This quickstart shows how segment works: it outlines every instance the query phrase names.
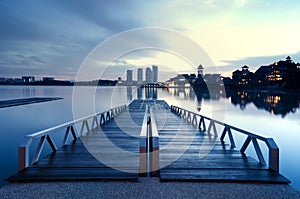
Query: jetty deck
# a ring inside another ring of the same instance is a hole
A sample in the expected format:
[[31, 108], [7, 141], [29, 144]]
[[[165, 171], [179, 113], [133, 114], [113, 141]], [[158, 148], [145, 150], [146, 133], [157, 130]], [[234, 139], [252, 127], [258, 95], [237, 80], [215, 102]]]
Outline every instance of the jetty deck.
[[[240, 150], [236, 149], [231, 130], [240, 130], [224, 124], [225, 128], [221, 135], [221, 141], [215, 127], [217, 121], [211, 120], [207, 130], [204, 119], [201, 115], [197, 120], [197, 115], [177, 107], [170, 107], [164, 100], [135, 100], [126, 108], [116, 109], [77, 121], [62, 125], [58, 128], [66, 128], [64, 139], [65, 144], [57, 150], [50, 136], [54, 129], [37, 133], [27, 137], [31, 139], [40, 139], [37, 155], [33, 158], [33, 164], [24, 163], [19, 172], [7, 179], [11, 182], [22, 181], [84, 180], [138, 180], [142, 170], [150, 173], [151, 168], [146, 169], [140, 168], [155, 164], [155, 176], [159, 177], [161, 181], [206, 181], [276, 183], [281, 184], [287, 184], [291, 182], [280, 174], [272, 164], [274, 160], [269, 158], [269, 167], [264, 161], [256, 139], [265, 140], [271, 149], [276, 149], [269, 138], [265, 138], [248, 133], [246, 141]], [[259, 162], [243, 152], [252, 141], [259, 155]], [[39, 160], [40, 149], [47, 140], [54, 152]], [[147, 126], [148, 131], [148, 124], [152, 122], [151, 131], [158, 131], [147, 134], [146, 140], [140, 136]], [[74, 125], [78, 122], [83, 125], [79, 134], [80, 139], [76, 139]], [[21, 156], [29, 147], [28, 142], [19, 149]], [[74, 140], [70, 143], [66, 143], [66, 138], [72, 133]], [[223, 139], [227, 132], [231, 143], [224, 143]], [[147, 149], [143, 150], [141, 145], [146, 142]], [[279, 152], [277, 150], [270, 150], [270, 154]], [[157, 155], [146, 157], [149, 152]], [[155, 152], [151, 144], [158, 148]], [[19, 158], [24, 161], [28, 157]], [[214, 130], [214, 134], [209, 133]]]
[[39, 103], [51, 101], [58, 100], [62, 99], [63, 98], [53, 97], [35, 97], [33, 98], [24, 98], [20, 99], [6, 100], [1, 100], [0, 103], [0, 108], [4, 108], [16, 106], [26, 105], [28, 104]]

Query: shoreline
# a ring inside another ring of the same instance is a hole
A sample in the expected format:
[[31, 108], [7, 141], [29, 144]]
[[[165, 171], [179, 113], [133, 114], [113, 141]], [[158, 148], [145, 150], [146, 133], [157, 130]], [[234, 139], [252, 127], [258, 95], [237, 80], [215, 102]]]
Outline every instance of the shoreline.
[[43, 183], [39, 182], [33, 183], [11, 183], [0, 188], [0, 198], [45, 198], [97, 198], [101, 197], [108, 198], [114, 197], [121, 198], [192, 198], [272, 198], [300, 198], [300, 192], [289, 185], [275, 184], [262, 184], [240, 183], [195, 182], [162, 182], [157, 178], [139, 178], [138, 182], [107, 181], [67, 182], [47, 182]]

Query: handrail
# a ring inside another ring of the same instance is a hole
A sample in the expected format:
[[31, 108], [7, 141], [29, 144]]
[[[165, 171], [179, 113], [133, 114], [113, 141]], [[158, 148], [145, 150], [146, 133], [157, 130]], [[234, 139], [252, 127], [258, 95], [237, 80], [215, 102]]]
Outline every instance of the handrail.
[[[115, 117], [126, 110], [126, 105], [122, 105], [108, 110], [108, 111], [98, 113], [91, 115], [72, 121], [68, 122], [43, 130], [30, 134], [25, 136], [25, 142], [18, 147], [18, 170], [20, 171], [24, 169], [29, 166], [30, 162], [29, 154], [29, 150], [34, 140], [39, 138], [39, 143], [36, 149], [34, 157], [33, 156], [32, 164], [37, 163], [43, 149], [44, 145], [47, 141], [51, 148], [54, 153], [57, 149], [57, 148], [54, 142], [51, 138], [50, 135], [57, 132], [62, 129], [66, 129], [63, 137], [63, 141], [61, 145], [62, 146], [66, 144], [70, 133], [71, 133], [74, 141], [79, 137], [75, 130], [74, 125], [81, 122], [81, 129], [79, 134], [80, 136], [88, 133], [92, 130], [99, 127], [101, 125], [103, 125], [108, 122]], [[93, 119], [92, 122], [91, 128], [89, 127], [88, 120]]]
[[201, 131], [205, 132], [206, 130], [205, 119], [210, 121], [207, 131], [210, 135], [213, 128], [214, 134], [217, 138], [218, 134], [216, 127], [216, 123], [225, 127], [221, 135], [220, 139], [224, 144], [224, 139], [227, 133], [230, 141], [231, 149], [236, 147], [234, 140], [233, 135], [231, 130], [247, 135], [247, 137], [242, 146], [240, 150], [241, 153], [244, 154], [251, 141], [252, 141], [255, 150], [260, 163], [263, 165], [267, 165], [264, 159], [263, 154], [257, 141], [260, 140], [266, 144], [269, 150], [269, 169], [279, 172], [279, 149], [273, 138], [267, 138], [250, 132], [233, 126], [213, 119], [196, 113], [190, 111], [176, 106], [171, 105], [171, 111], [173, 112], [195, 126], [197, 126]]

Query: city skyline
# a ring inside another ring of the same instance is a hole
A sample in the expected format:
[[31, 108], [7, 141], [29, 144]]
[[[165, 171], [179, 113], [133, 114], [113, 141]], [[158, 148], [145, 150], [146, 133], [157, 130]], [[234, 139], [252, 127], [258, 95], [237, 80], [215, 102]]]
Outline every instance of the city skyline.
[[[113, 35], [133, 28], [154, 27], [161, 27], [174, 30], [185, 35], [198, 43], [212, 60], [220, 73], [227, 74], [238, 66], [245, 64], [252, 66], [254, 71], [261, 65], [267, 64], [273, 61], [289, 55], [299, 60], [300, 53], [298, 36], [300, 32], [298, 13], [300, 2], [293, 0], [287, 3], [283, 1], [235, 0], [222, 0], [218, 1], [212, 0], [184, 2], [176, 2], [162, 1], [149, 3], [125, 2], [120, 1], [116, 3], [97, 1], [81, 2], [77, 1], [67, 2], [59, 0], [38, 2], [32, 0], [24, 1], [1, 1], [1, 19], [0, 24], [2, 28], [0, 40], [2, 44], [0, 48], [0, 76], [19, 76], [23, 75], [46, 76], [54, 76], [60, 79], [74, 79], [81, 63], [93, 48]], [[117, 71], [124, 67], [144, 65], [151, 63], [172, 67], [178, 72], [191, 71], [184, 62], [167, 53], [159, 51], [143, 51], [120, 59], [112, 63]], [[170, 42], [159, 38], [148, 38], [155, 42]], [[161, 9], [153, 15], [152, 10]], [[208, 73], [211, 66], [206, 66]], [[168, 71], [161, 68], [161, 72]], [[108, 78], [113, 78], [109, 73]]]
[[[126, 76], [126, 80], [123, 81], [128, 85], [147, 83], [163, 82], [167, 82], [174, 77], [170, 76], [164, 81], [158, 81], [158, 66], [152, 64], [152, 70], [149, 66], [147, 67], [131, 69], [127, 69]], [[215, 81], [216, 78], [218, 82], [222, 79], [227, 81], [232, 78], [232, 79], [236, 78], [236, 74], [239, 73], [239, 66], [227, 76], [225, 76], [219, 73], [204, 73], [205, 68], [200, 64], [194, 72], [190, 73], [177, 73], [176, 76], [186, 76], [193, 75], [193, 78], [200, 77], [206, 77], [207, 81]], [[0, 77], [0, 82], [14, 82], [18, 83], [22, 82], [24, 83], [28, 83], [36, 81], [44, 81], [45, 79], [50, 80], [62, 81], [66, 81], [75, 82], [72, 80], [65, 80], [61, 79], [51, 76], [44, 76], [39, 79], [32, 75], [23, 75], [20, 77], [13, 77], [15, 78], [7, 77]], [[291, 64], [299, 70], [300, 66], [300, 62], [296, 62], [289, 56], [284, 59], [274, 61], [266, 65], [260, 65], [255, 73], [261, 73], [263, 76], [267, 74], [274, 76], [270, 70], [265, 68], [272, 68], [280, 63], [287, 63]], [[120, 84], [124, 84], [121, 76], [119, 76], [115, 79], [98, 79], [101, 80], [116, 81]], [[255, 74], [249, 70], [250, 67], [246, 64], [241, 66], [242, 70], [241, 72], [245, 71], [250, 74]], [[283, 69], [288, 71], [288, 68], [292, 66], [287, 66], [286, 64], [287, 69]], [[87, 81], [96, 81], [91, 79], [92, 80], [84, 80]], [[280, 72], [277, 71], [279, 76]], [[253, 68], [250, 69], [253, 71]], [[285, 71], [282, 72], [285, 73]], [[145, 73], [145, 79], [144, 76]], [[136, 76], [136, 78], [133, 77]]]

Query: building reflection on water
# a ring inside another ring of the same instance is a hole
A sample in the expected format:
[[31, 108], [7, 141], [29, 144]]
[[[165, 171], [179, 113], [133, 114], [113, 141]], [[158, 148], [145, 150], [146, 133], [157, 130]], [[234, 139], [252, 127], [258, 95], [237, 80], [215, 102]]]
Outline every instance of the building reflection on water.
[[[158, 99], [158, 88], [148, 87], [150, 88], [143, 88], [132, 86], [127, 86], [127, 98], [129, 102], [133, 100], [133, 98], [136, 99], [151, 99], [153, 100]], [[135, 94], [136, 91], [136, 96]]]
[[197, 91], [196, 93], [192, 87], [175, 87], [173, 88], [169, 88], [165, 89], [170, 95], [175, 96], [181, 99], [186, 100], [192, 100], [196, 99], [196, 107], [199, 112], [200, 112], [202, 105], [202, 100], [210, 100], [208, 99], [218, 100], [220, 97], [220, 89], [213, 90], [213, 92], [201, 91]]
[[25, 87], [21, 90], [23, 90], [23, 96], [26, 98], [33, 97], [31, 96], [36, 96], [37, 95], [36, 92], [36, 88], [32, 87]]
[[[176, 97], [182, 100], [195, 100], [195, 105], [198, 111], [201, 111], [202, 104], [203, 100], [220, 100], [220, 98], [225, 98], [229, 100], [234, 106], [239, 106], [241, 110], [245, 110], [248, 105], [252, 104], [258, 109], [267, 111], [272, 114], [276, 115], [280, 115], [284, 117], [288, 114], [296, 112], [300, 107], [300, 94], [295, 94], [280, 92], [261, 92], [234, 90], [229, 90], [225, 91], [222, 87], [214, 87], [209, 89], [209, 92], [199, 91], [195, 92], [192, 87], [179, 87], [175, 88], [165, 88], [161, 90], [167, 92], [171, 95]], [[142, 99], [158, 99], [158, 88], [136, 88], [136, 96], [133, 91], [133, 87], [129, 86], [127, 89], [127, 97], [130, 102], [133, 98]]]
[[144, 88], [145, 95], [145, 99], [149, 99], [156, 100], [158, 98], [157, 89], [158, 88], [152, 87], [148, 87]]
[[233, 90], [235, 91], [227, 91], [227, 95], [226, 97], [231, 99], [231, 103], [235, 105], [239, 105], [242, 110], [246, 108], [247, 105], [251, 103], [255, 105], [255, 107], [259, 109], [263, 109], [275, 115], [280, 115], [283, 117], [290, 113], [295, 113], [300, 106], [300, 96], [299, 94], [295, 94], [279, 92], [255, 92], [243, 91], [239, 91]]
[[276, 115], [280, 115], [283, 117], [290, 113], [295, 113], [300, 106], [300, 94], [295, 94], [280, 92], [255, 92], [236, 90], [229, 90], [225, 91], [222, 87], [214, 87], [209, 89], [209, 92], [197, 91], [196, 92], [191, 88], [181, 87], [183, 88], [177, 87], [179, 88], [170, 88], [166, 89], [169, 94], [177, 97], [184, 100], [192, 100], [196, 99], [196, 106], [198, 111], [202, 110], [201, 109], [201, 105], [203, 100], [218, 100], [221, 98], [226, 98], [230, 100], [233, 105], [239, 105], [241, 110], [245, 109], [247, 105], [252, 104], [258, 109], [267, 111], [272, 114]]
[[137, 90], [137, 99], [143, 99], [143, 88], [138, 87]]
[[133, 97], [133, 95], [132, 86], [127, 86], [127, 97], [128, 101], [132, 101]]

